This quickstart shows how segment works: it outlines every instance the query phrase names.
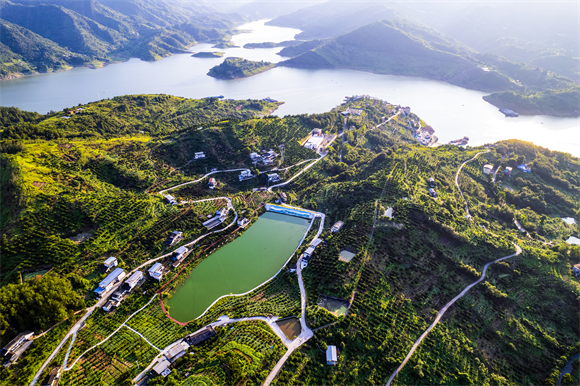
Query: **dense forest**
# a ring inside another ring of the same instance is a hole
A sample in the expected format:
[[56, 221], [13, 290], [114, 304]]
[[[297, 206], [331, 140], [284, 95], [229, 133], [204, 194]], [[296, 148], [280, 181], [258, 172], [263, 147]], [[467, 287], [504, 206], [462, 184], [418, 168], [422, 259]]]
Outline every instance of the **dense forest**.
[[[522, 254], [492, 265], [485, 280], [452, 306], [395, 379], [395, 384], [554, 384], [567, 358], [577, 351], [580, 285], [571, 268], [580, 258], [580, 247], [565, 242], [580, 229], [561, 218], [580, 220], [580, 159], [515, 139], [475, 148], [446, 145], [434, 148], [419, 146], [402, 120], [380, 124], [391, 103], [370, 98], [354, 99], [326, 113], [280, 117], [267, 116], [277, 105], [262, 101], [192, 100], [162, 95], [135, 95], [104, 100], [44, 115], [2, 108], [1, 201], [1, 230], [1, 340], [5, 343], [24, 330], [44, 331], [58, 325], [36, 341], [18, 362], [2, 369], [2, 384], [27, 384], [85, 308], [97, 302], [92, 292], [105, 275], [100, 268], [105, 257], [115, 256], [126, 271], [166, 252], [164, 241], [175, 228], [185, 233], [181, 245], [206, 233], [201, 223], [225, 203], [221, 200], [167, 205], [157, 191], [199, 178], [212, 170], [249, 168], [257, 177], [240, 183], [235, 172], [215, 174], [217, 189], [208, 189], [206, 179], [170, 192], [180, 201], [227, 196], [238, 211], [254, 221], [264, 211], [263, 204], [276, 200], [276, 192], [258, 190], [267, 184], [266, 172], [276, 166], [284, 181], [302, 170], [296, 164], [319, 156], [300, 145], [315, 127], [331, 135], [342, 131], [344, 119], [340, 112], [348, 107], [362, 110], [361, 115], [348, 117], [348, 130], [331, 144], [325, 157], [282, 189], [290, 204], [326, 214], [321, 244], [302, 273], [307, 293], [306, 321], [316, 334], [292, 354], [273, 383], [280, 384], [384, 384], [441, 307], [479, 277], [486, 263], [515, 252], [514, 242], [522, 248]], [[158, 353], [152, 346], [162, 348], [222, 316], [301, 316], [297, 275], [283, 270], [271, 281], [243, 296], [222, 298], [201, 317], [182, 327], [165, 316], [156, 294], [167, 298], [192, 269], [217, 249], [243, 234], [215, 233], [197, 243], [179, 278], [175, 269], [160, 283], [149, 280], [117, 309], [108, 313], [98, 309], [88, 318], [71, 346], [68, 365], [99, 341], [117, 331], [111, 338], [85, 355], [61, 378], [64, 385], [126, 384], [144, 369]], [[262, 383], [286, 349], [266, 323], [254, 321], [216, 328], [216, 335], [174, 363], [170, 376], [150, 378], [150, 385]], [[268, 168], [251, 163], [250, 153], [281, 149], [285, 152]], [[324, 349], [331, 344], [341, 351], [337, 366], [326, 366]], [[457, 176], [472, 217], [466, 217], [465, 206], [454, 180], [461, 163], [471, 159]], [[428, 178], [434, 177], [438, 198], [428, 196]], [[66, 343], [51, 363], [62, 365], [67, 348]], [[346, 223], [339, 233], [331, 233], [330, 228], [338, 219]], [[339, 254], [345, 250], [355, 254], [350, 262], [339, 261]], [[483, 173], [484, 164], [492, 164], [498, 179]], [[331, 306], [334, 301], [347, 306], [346, 315]], [[297, 258], [308, 246], [303, 244], [288, 264], [296, 264]], [[526, 163], [531, 174], [516, 168]], [[204, 152], [206, 158], [195, 160], [196, 152]], [[521, 233], [514, 220], [527, 230]]]

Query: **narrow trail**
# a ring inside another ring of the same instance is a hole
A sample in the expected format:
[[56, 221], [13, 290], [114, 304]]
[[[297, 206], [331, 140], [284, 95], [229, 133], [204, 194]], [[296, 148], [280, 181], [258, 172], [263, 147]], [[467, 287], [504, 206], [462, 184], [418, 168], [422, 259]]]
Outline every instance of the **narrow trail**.
[[471, 161], [478, 157], [479, 155], [487, 152], [489, 151], [484, 151], [486, 152], [480, 152], [470, 159], [465, 161], [466, 162], [462, 163], [457, 172], [455, 178], [455, 183], [464, 202], [467, 215], [468, 218], [471, 219], [471, 215], [470, 215], [467, 202], [459, 185], [459, 180], [458, 182], [459, 175], [462, 169], [465, 165], [466, 164]]
[[[484, 280], [486, 277], [486, 272], [489, 266], [493, 264], [518, 255], [522, 253], [522, 249], [519, 245], [512, 243], [516, 248], [516, 252], [507, 256], [502, 257], [486, 264], [483, 269], [481, 277], [476, 281], [466, 287], [440, 310], [439, 309], [438, 314], [433, 322], [423, 333], [412, 346], [409, 352], [403, 361], [399, 366], [392, 374], [385, 385], [390, 386], [394, 379], [403, 368], [414, 353], [415, 351], [424, 339], [439, 322], [445, 313], [454, 303], [465, 295], [473, 287]], [[486, 152], [478, 153], [472, 158], [464, 162], [459, 168], [455, 178], [455, 182], [457, 187], [466, 206], [466, 212], [471, 220], [468, 208], [468, 204], [460, 188], [458, 180], [459, 174], [466, 163], [474, 159], [481, 154]]]

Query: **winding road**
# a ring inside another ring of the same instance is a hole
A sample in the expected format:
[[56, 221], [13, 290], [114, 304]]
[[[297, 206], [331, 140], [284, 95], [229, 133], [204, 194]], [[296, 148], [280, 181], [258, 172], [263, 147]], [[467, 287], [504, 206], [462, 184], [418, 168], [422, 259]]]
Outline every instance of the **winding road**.
[[455, 177], [455, 183], [464, 202], [467, 215], [468, 218], [471, 219], [471, 215], [470, 215], [467, 202], [459, 185], [459, 180], [458, 182], [459, 175], [462, 169], [465, 165], [466, 164], [471, 161], [478, 157], [480, 154], [484, 154], [490, 150], [483, 152], [476, 153], [475, 156], [461, 164], [461, 165], [458, 170]]
[[[433, 322], [423, 333], [412, 346], [409, 352], [403, 361], [399, 366], [392, 374], [385, 385], [390, 386], [393, 380], [403, 368], [414, 353], [420, 344], [424, 339], [439, 322], [445, 313], [457, 300], [461, 298], [473, 287], [484, 280], [486, 276], [486, 272], [489, 266], [495, 263], [521, 254], [522, 250], [517, 244], [513, 244], [516, 248], [516, 252], [512, 254], [495, 260], [486, 264], [483, 269], [481, 277], [476, 281], [468, 286], [442, 308]], [[472, 158], [466, 161], [461, 165], [456, 174], [455, 181], [457, 187], [466, 206], [466, 211], [470, 219], [471, 219], [468, 208], [467, 202], [460, 188], [458, 180], [459, 174], [465, 164], [485, 152], [478, 153]]]

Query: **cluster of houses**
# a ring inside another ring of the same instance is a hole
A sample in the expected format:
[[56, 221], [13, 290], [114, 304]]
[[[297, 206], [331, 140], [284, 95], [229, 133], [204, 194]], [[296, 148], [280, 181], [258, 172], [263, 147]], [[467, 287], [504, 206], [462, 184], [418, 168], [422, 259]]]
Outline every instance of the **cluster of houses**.
[[278, 154], [271, 149], [267, 151], [263, 150], [261, 156], [258, 152], [253, 152], [250, 154], [251, 162], [254, 164], [260, 163], [266, 166], [273, 164], [274, 161], [278, 155]]
[[270, 173], [272, 174], [267, 174], [269, 184], [271, 182], [276, 182], [281, 180], [281, 179], [278, 173]]
[[185, 355], [188, 349], [192, 346], [197, 346], [217, 334], [212, 326], [207, 326], [187, 336], [181, 341], [172, 346], [159, 360], [152, 370], [154, 373], [165, 377], [170, 374], [172, 364], [178, 359]]
[[431, 176], [428, 181], [429, 188], [428, 192], [431, 197], [435, 198], [439, 197], [438, 196], [436, 189], [435, 190], [436, 185], [435, 181]]
[[72, 115], [83, 113], [81, 112], [85, 110], [82, 108], [76, 108], [78, 109], [68, 111], [67, 113], [68, 115], [61, 116], [60, 118], [65, 119], [70, 119]]
[[136, 271], [123, 283], [117, 291], [115, 291], [111, 297], [103, 307], [103, 311], [108, 312], [114, 308], [119, 307], [122, 302], [135, 290], [133, 289], [140, 287], [141, 285], [146, 279], [144, 276], [142, 271]]
[[[489, 164], [487, 164], [483, 166], [483, 173], [487, 175], [493, 173], [493, 165]], [[531, 169], [528, 165], [524, 164], [517, 165], [517, 169], [521, 170], [523, 172], [527, 173], [531, 173]], [[508, 177], [511, 177], [513, 169], [512, 167], [505, 167], [504, 171], [504, 175]]]
[[107, 312], [114, 308], [119, 306], [133, 291], [136, 288], [140, 286], [145, 280], [143, 272], [139, 271], [134, 272], [123, 284], [118, 286], [118, 284], [122, 283], [126, 276], [126, 272], [121, 268], [117, 267], [119, 263], [115, 257], [108, 257], [103, 264], [103, 270], [106, 272], [113, 269], [99, 284], [97, 288], [93, 291], [99, 299], [110, 292], [113, 288], [117, 287], [118, 289], [113, 293], [111, 297], [103, 307], [103, 310]]
[[360, 116], [362, 114], [362, 110], [358, 109], [350, 108], [350, 107], [348, 108], [342, 112], [341, 113], [343, 116], [352, 115]]
[[435, 131], [431, 126], [427, 125], [415, 131], [415, 136], [419, 143], [424, 146], [427, 146], [432, 143], [436, 142], [438, 138], [437, 137], [433, 135]]

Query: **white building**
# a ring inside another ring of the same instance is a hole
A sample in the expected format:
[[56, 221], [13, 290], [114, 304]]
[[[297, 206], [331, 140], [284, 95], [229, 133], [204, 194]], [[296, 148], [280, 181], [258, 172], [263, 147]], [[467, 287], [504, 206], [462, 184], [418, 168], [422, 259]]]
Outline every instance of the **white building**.
[[216, 187], [217, 183], [215, 179], [215, 177], [214, 179], [213, 177], [209, 179], [208, 187], [211, 189], [214, 189]]
[[487, 164], [483, 166], [483, 173], [487, 175], [491, 174], [493, 170], [493, 165], [489, 164]]
[[276, 182], [280, 180], [280, 178], [279, 174], [275, 173], [274, 173], [266, 175], [268, 176], [268, 182]]
[[126, 275], [125, 271], [121, 268], [117, 268], [109, 274], [104, 280], [100, 282], [98, 288], [94, 291], [97, 296], [100, 297], [104, 294], [110, 291], [114, 286], [116, 284], [122, 280]]
[[189, 251], [185, 246], [182, 246], [178, 248], [173, 252], [173, 259], [174, 261], [178, 261], [182, 260]]
[[114, 267], [118, 266], [118, 262], [116, 258], [114, 257], [109, 257], [109, 258], [105, 260], [103, 264], [107, 271]]
[[206, 157], [204, 152], [196, 152], [194, 155], [195, 160], [200, 159], [202, 159]]
[[252, 178], [254, 177], [249, 169], [246, 169], [241, 172], [239, 176], [239, 181], [241, 181]]
[[173, 205], [177, 205], [178, 203], [174, 197], [171, 195], [167, 194], [163, 196], [165, 201], [170, 204]]
[[326, 351], [326, 364], [329, 365], [336, 365], [338, 362], [338, 354], [336, 346], [328, 346], [327, 350]]
[[315, 249], [314, 247], [310, 246], [309, 249], [308, 247], [304, 253], [305, 258], [306, 257], [310, 257], [313, 253]]
[[237, 222], [238, 227], [245, 227], [246, 225], [250, 223], [249, 219], [245, 218], [240, 218]]
[[153, 278], [159, 281], [161, 281], [164, 273], [164, 268], [162, 264], [158, 262], [157, 261], [148, 271], [149, 275]]
[[338, 221], [333, 225], [331, 229], [331, 233], [334, 233], [340, 231], [343, 226], [344, 226], [344, 222], [342, 221]]
[[128, 286], [131, 291], [141, 280], [142, 280], [144, 276], [142, 271], [136, 271], [126, 280], [124, 286]]

